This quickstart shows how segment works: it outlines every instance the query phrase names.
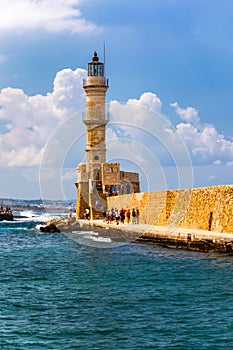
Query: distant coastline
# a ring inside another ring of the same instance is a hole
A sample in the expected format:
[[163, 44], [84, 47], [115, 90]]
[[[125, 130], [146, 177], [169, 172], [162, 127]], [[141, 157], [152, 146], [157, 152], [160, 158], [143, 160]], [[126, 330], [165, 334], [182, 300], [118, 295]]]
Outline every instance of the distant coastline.
[[70, 203], [75, 203], [75, 199], [65, 200], [53, 200], [31, 199], [33, 200], [28, 199], [24, 199], [4, 198], [2, 196], [1, 201], [2, 205], [11, 207], [14, 212], [21, 212], [30, 210], [38, 212], [51, 212], [55, 211], [63, 213], [67, 211], [68, 213], [68, 209], [70, 205]]

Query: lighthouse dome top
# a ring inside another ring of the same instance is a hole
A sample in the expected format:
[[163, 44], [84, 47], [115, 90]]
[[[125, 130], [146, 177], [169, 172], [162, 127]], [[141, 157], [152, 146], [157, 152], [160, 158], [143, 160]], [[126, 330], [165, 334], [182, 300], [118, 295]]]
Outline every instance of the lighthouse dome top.
[[98, 58], [97, 53], [95, 50], [94, 55], [92, 59], [93, 62], [98, 62], [99, 60], [99, 56]]

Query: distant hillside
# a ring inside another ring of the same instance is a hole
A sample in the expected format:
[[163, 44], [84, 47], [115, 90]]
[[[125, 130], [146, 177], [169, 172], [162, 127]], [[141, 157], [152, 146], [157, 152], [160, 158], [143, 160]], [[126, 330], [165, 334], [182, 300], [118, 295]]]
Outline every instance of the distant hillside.
[[8, 206], [12, 208], [12, 210], [21, 210], [32, 209], [40, 211], [46, 211], [54, 209], [59, 210], [66, 210], [71, 204], [74, 208], [75, 206], [75, 202], [77, 202], [73, 199], [65, 201], [66, 200], [47, 200], [37, 199], [29, 200], [23, 199], [1, 198], [0, 199], [0, 205], [4, 207]]

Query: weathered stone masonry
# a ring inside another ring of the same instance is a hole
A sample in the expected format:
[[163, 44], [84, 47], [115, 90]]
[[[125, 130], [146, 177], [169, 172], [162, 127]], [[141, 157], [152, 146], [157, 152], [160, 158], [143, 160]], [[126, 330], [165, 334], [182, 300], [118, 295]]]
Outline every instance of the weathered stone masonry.
[[128, 208], [137, 207], [140, 212], [140, 223], [162, 226], [170, 225], [178, 227], [207, 230], [221, 232], [233, 232], [233, 185], [223, 185], [221, 186], [215, 186], [200, 188], [196, 188], [185, 190], [174, 190], [138, 193], [108, 198], [108, 208], [116, 207], [119, 209], [123, 207]]
[[78, 195], [76, 209], [76, 214], [77, 218], [83, 218], [87, 208], [90, 208], [90, 218], [96, 218], [101, 217], [104, 209], [106, 209], [106, 199], [107, 195], [113, 195], [125, 193], [140, 192], [139, 173], [120, 171], [120, 163], [106, 163], [106, 126], [108, 122], [108, 113], [106, 113], [105, 99], [108, 88], [108, 79], [105, 78], [104, 63], [100, 63], [96, 52], [95, 51], [91, 62], [88, 63], [88, 72], [87, 79], [84, 79], [83, 86], [86, 96], [86, 113], [83, 121], [86, 126], [86, 163], [80, 163], [77, 168], [77, 180], [75, 184], [78, 190]]

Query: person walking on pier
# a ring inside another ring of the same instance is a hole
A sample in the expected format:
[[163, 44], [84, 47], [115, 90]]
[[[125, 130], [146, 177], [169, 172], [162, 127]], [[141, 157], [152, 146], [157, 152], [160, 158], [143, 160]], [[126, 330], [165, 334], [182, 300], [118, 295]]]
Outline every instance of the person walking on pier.
[[120, 219], [121, 223], [123, 223], [124, 225], [125, 215], [125, 211], [123, 207], [120, 211]]
[[132, 224], [136, 224], [136, 212], [134, 208], [133, 207], [132, 214]]
[[130, 209], [128, 209], [126, 213], [127, 221], [127, 223], [130, 223], [130, 215], [131, 217]]
[[139, 209], [136, 209], [136, 224], [139, 224], [139, 215], [140, 217]]
[[120, 215], [118, 209], [115, 209], [115, 216], [116, 224], [119, 225]]

